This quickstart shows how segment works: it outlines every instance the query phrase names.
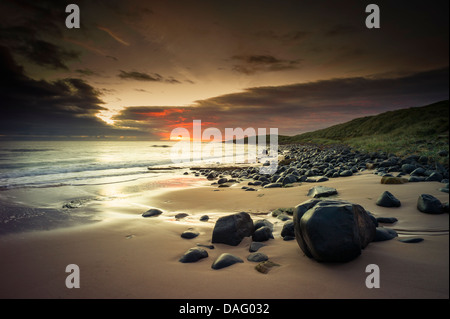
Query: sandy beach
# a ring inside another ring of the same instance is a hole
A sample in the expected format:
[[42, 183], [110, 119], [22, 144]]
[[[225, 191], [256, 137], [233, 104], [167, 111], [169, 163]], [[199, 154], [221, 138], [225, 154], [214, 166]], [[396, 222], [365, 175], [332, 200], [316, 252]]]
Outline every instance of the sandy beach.
[[[305, 256], [295, 240], [285, 241], [279, 236], [284, 222], [271, 216], [270, 212], [280, 207], [293, 207], [308, 199], [307, 190], [320, 183], [302, 183], [289, 188], [263, 189], [253, 192], [247, 192], [240, 188], [248, 182], [243, 181], [226, 188], [217, 188], [200, 176], [195, 186], [142, 191], [125, 198], [116, 197], [108, 201], [93, 201], [72, 211], [103, 212], [102, 221], [49, 230], [13, 233], [0, 236], [0, 254], [2, 258], [0, 274], [0, 298], [138, 298], [179, 299], [267, 299], [426, 298], [449, 298], [449, 261], [448, 214], [432, 215], [421, 213], [416, 209], [417, 197], [423, 193], [429, 193], [444, 202], [448, 201], [448, 194], [438, 190], [443, 185], [438, 182], [407, 183], [400, 185], [380, 185], [381, 177], [366, 171], [353, 176], [332, 179], [319, 185], [334, 187], [338, 190], [337, 198], [359, 204], [377, 217], [397, 217], [398, 223], [382, 225], [397, 230], [399, 237], [387, 241], [370, 243], [355, 260], [344, 263], [320, 263]], [[279, 265], [266, 274], [256, 272], [254, 263], [247, 260], [251, 238], [247, 236], [237, 247], [214, 243], [214, 249], [206, 249], [209, 256], [194, 263], [179, 263], [179, 259], [188, 249], [200, 244], [210, 244], [214, 225], [219, 217], [238, 212], [248, 212], [253, 220], [268, 219], [274, 224], [274, 239], [264, 242], [265, 246], [259, 250]], [[225, 251], [240, 257], [245, 261], [217, 271], [211, 268], [212, 262]], [[393, 208], [380, 207], [375, 204], [377, 197], [386, 189], [402, 201], [401, 207]], [[80, 288], [68, 289], [64, 283], [68, 274], [65, 270], [68, 264], [77, 264], [80, 270]], [[380, 288], [366, 288], [365, 281], [368, 274], [365, 270], [368, 264], [377, 264], [380, 270]], [[140, 215], [149, 207], [160, 208], [164, 213], [156, 217], [144, 218]], [[179, 234], [191, 227], [201, 234], [193, 239], [182, 239]], [[397, 239], [406, 237], [422, 237], [424, 241], [417, 243], [403, 243]], [[187, 217], [177, 220], [177, 213], [188, 213]], [[11, 189], [9, 196], [25, 196]], [[206, 223], [198, 219], [205, 214], [210, 217]], [[37, 198], [44, 200], [41, 193]]]

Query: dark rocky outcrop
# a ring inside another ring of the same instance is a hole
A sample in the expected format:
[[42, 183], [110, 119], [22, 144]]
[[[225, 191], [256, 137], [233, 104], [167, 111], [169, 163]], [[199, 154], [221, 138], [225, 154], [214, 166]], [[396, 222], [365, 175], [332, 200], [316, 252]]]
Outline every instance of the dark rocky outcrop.
[[376, 228], [374, 221], [362, 206], [348, 202], [339, 200], [326, 200], [312, 199], [296, 206], [294, 214], [294, 220], [295, 236], [300, 247], [306, 256], [310, 257], [322, 262], [345, 262], [353, 259], [360, 255], [362, 250], [375, 238]]

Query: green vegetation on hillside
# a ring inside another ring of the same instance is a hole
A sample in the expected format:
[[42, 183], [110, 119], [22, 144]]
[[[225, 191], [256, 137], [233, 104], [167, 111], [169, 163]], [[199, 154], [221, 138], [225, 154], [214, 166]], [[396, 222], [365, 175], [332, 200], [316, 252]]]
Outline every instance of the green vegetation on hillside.
[[374, 116], [358, 118], [342, 124], [335, 125], [325, 129], [293, 136], [279, 136], [279, 144], [320, 144], [324, 145], [337, 144], [343, 144], [348, 145], [358, 150], [368, 152], [381, 151], [401, 156], [415, 154], [429, 157], [442, 162], [448, 162], [448, 156], [438, 156], [439, 151], [448, 150], [449, 114], [449, 101], [447, 100], [421, 107], [416, 107], [387, 112]]

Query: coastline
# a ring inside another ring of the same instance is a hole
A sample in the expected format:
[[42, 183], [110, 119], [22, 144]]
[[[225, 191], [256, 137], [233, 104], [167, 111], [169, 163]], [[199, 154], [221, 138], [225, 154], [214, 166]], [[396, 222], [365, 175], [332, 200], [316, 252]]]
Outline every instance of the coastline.
[[[199, 184], [184, 188], [168, 188], [158, 191], [137, 191], [134, 195], [123, 198], [117, 197], [107, 201], [92, 201], [76, 210], [106, 213], [101, 222], [47, 231], [22, 232], [0, 236], [0, 253], [3, 257], [0, 275], [0, 298], [86, 298], [229, 299], [321, 299], [448, 298], [449, 259], [448, 214], [430, 215], [419, 212], [416, 207], [417, 195], [428, 192], [443, 201], [448, 201], [448, 194], [438, 191], [442, 184], [437, 182], [408, 183], [400, 185], [380, 185], [381, 177], [366, 171], [353, 176], [334, 179], [320, 183], [302, 183], [289, 188], [260, 189], [254, 192], [247, 192], [240, 188], [249, 181], [244, 181], [225, 188], [217, 188], [204, 178], [197, 178]], [[307, 193], [310, 188], [318, 184], [337, 188], [337, 198], [360, 204], [377, 217], [397, 217], [398, 223], [383, 226], [398, 229], [399, 238], [421, 236], [425, 241], [415, 244], [401, 243], [397, 238], [387, 241], [370, 243], [356, 259], [346, 263], [320, 263], [305, 256], [295, 240], [284, 241], [279, 234], [284, 223], [269, 214], [278, 207], [292, 207], [308, 199]], [[214, 243], [214, 249], [208, 249], [209, 257], [194, 263], [183, 264], [177, 260], [189, 249], [199, 244], [210, 244], [214, 223], [219, 217], [241, 211], [249, 212], [253, 220], [268, 219], [274, 223], [274, 239], [268, 240], [260, 250], [281, 266], [273, 268], [268, 274], [261, 274], [254, 269], [255, 263], [247, 261], [251, 239], [247, 236], [237, 247]], [[245, 262], [218, 270], [211, 269], [212, 262], [223, 252], [234, 253]], [[68, 289], [65, 285], [66, 274], [65, 267], [69, 264], [77, 264], [80, 268], [82, 286], [78, 289]], [[368, 289], [365, 284], [367, 275], [365, 271], [367, 264], [378, 264], [381, 272], [381, 289]], [[397, 208], [379, 207], [374, 203], [383, 190], [389, 190], [402, 201], [402, 206]], [[149, 207], [160, 208], [164, 213], [158, 217], [144, 218], [140, 215]], [[195, 239], [183, 239], [179, 235], [190, 227], [201, 234]], [[188, 213], [187, 217], [177, 220], [174, 215], [181, 212]], [[204, 213], [211, 217], [206, 223], [198, 220]]]

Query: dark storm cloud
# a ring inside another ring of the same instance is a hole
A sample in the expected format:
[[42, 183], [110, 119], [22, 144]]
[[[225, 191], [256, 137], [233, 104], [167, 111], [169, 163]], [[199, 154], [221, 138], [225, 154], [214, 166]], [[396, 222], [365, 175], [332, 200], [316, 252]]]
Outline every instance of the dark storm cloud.
[[[0, 44], [9, 47], [16, 54], [23, 56], [29, 61], [40, 66], [52, 69], [68, 70], [67, 62], [80, 58], [80, 52], [64, 48], [56, 43], [63, 38], [61, 29], [64, 25], [65, 17], [64, 6], [57, 6], [53, 3], [48, 1], [15, 1], [5, 3], [0, 7], [8, 22], [0, 25]], [[17, 12], [21, 12], [22, 16], [18, 19], [9, 19], [8, 15], [15, 17]]]
[[124, 79], [130, 79], [140, 81], [152, 81], [159, 82], [163, 80], [162, 76], [156, 73], [155, 73], [151, 75], [146, 73], [133, 71], [128, 72], [126, 71], [120, 70], [120, 72], [118, 75], [119, 78]]
[[133, 71], [126, 71], [120, 70], [120, 72], [117, 76], [122, 79], [131, 80], [141, 81], [158, 82], [162, 82], [172, 84], [180, 84], [182, 83], [178, 80], [172, 77], [165, 78], [159, 74], [157, 73], [148, 74], [148, 73]]
[[249, 88], [243, 92], [223, 95], [208, 99], [197, 101], [192, 107], [129, 107], [123, 110], [115, 119], [137, 129], [143, 129], [151, 123], [152, 127], [169, 131], [175, 127], [189, 127], [194, 119], [201, 120], [210, 126], [219, 128], [250, 127], [278, 127], [280, 134], [296, 134], [344, 122], [358, 117], [377, 114], [390, 110], [402, 108], [426, 105], [440, 100], [448, 99], [448, 68], [444, 68], [395, 78], [365, 78], [361, 77], [333, 79], [292, 85]]
[[100, 98], [101, 93], [81, 79], [71, 78], [60, 79], [52, 82], [41, 80], [37, 81], [28, 77], [24, 72], [23, 68], [15, 62], [11, 54], [7, 48], [0, 46], [0, 85], [0, 98], [1, 102], [0, 115], [0, 134], [8, 137], [27, 136], [35, 137], [42, 136], [62, 136], [120, 135], [124, 132], [110, 128], [95, 116], [99, 111], [106, 110], [103, 106], [104, 102]]
[[94, 71], [88, 68], [84, 68], [82, 69], [78, 69], [74, 71], [80, 74], [80, 75], [89, 76], [97, 75], [98, 74]]
[[300, 59], [294, 60], [289, 60], [279, 59], [273, 56], [269, 55], [236, 55], [231, 57], [231, 61], [237, 61], [238, 64], [233, 65], [233, 70], [242, 73], [249, 75], [259, 72], [264, 72], [279, 71], [293, 69], [297, 69], [300, 63]]

